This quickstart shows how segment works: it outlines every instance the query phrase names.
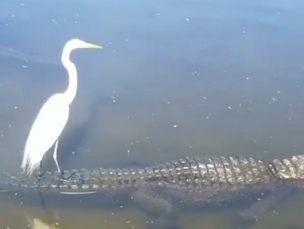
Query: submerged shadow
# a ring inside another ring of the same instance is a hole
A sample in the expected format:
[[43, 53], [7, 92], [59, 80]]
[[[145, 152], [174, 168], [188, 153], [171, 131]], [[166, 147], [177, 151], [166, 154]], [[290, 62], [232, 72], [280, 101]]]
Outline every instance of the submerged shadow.
[[[85, 121], [80, 124], [67, 128], [61, 136], [59, 140], [58, 149], [58, 162], [60, 166], [63, 171], [67, 166], [71, 160], [71, 158], [76, 159], [78, 153], [82, 153], [80, 149], [81, 149], [87, 138], [93, 125], [95, 124], [99, 117], [98, 112], [98, 106], [100, 106], [105, 99], [96, 98], [90, 106], [88, 111], [89, 115], [87, 117]], [[43, 167], [43, 171], [51, 171], [56, 170], [55, 164], [53, 158], [54, 145], [50, 150], [50, 152], [46, 154], [46, 156], [43, 162], [44, 163]], [[73, 112], [78, 112], [74, 110]]]

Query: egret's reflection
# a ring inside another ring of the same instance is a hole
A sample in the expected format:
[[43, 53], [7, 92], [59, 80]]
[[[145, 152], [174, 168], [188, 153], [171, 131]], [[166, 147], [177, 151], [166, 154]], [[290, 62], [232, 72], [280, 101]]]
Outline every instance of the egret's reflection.
[[61, 227], [59, 227], [59, 217], [56, 211], [51, 214], [42, 214], [45, 216], [34, 217], [28, 213], [24, 214], [26, 215], [27, 222], [29, 223], [31, 229], [61, 229]]

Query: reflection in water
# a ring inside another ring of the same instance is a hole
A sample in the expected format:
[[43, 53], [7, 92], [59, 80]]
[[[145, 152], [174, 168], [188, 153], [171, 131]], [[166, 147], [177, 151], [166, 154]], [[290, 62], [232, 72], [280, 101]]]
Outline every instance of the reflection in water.
[[38, 218], [34, 218], [31, 222], [30, 224], [31, 224], [32, 229], [53, 229], [58, 228], [57, 226], [53, 225], [47, 224], [39, 219]]
[[[156, 220], [152, 221], [150, 217], [142, 212], [142, 210], [134, 208], [126, 208], [112, 209], [104, 207], [101, 205], [97, 209], [81, 207], [81, 205], [85, 205], [86, 198], [78, 197], [79, 206], [70, 208], [60, 207], [55, 207], [52, 202], [53, 199], [49, 198], [44, 208], [40, 206], [40, 199], [35, 206], [31, 206], [27, 205], [28, 199], [26, 196], [19, 195], [10, 197], [15, 198], [14, 205], [8, 205], [1, 201], [0, 216], [0, 220], [2, 228], [25, 228], [26, 222], [33, 226], [45, 226], [45, 228], [78, 229], [88, 228], [93, 229], [99, 228], [110, 229], [141, 229], [150, 228], [151, 224], [155, 224]], [[304, 211], [303, 207], [304, 199], [296, 198], [288, 203], [284, 203], [277, 209], [278, 213], [268, 212], [258, 220], [258, 224], [249, 229], [271, 228], [284, 229], [292, 225], [296, 228], [303, 226], [300, 214], [294, 214], [295, 207], [300, 212]], [[199, 229], [203, 228], [210, 229], [216, 229], [220, 228], [231, 229], [230, 224], [235, 212], [230, 209], [213, 212], [199, 212], [188, 214], [183, 214], [180, 223], [181, 229]], [[63, 195], [63, 201], [69, 196]], [[11, 212], [14, 212], [14, 217], [11, 217]], [[38, 193], [33, 196], [38, 197]]]
[[48, 210], [45, 205], [43, 197], [43, 196], [39, 191], [38, 195], [41, 202], [41, 207], [38, 213], [34, 213], [32, 210], [25, 211], [25, 214], [26, 218], [32, 229], [59, 229], [59, 216], [57, 211], [55, 210]]
[[32, 229], [60, 229], [58, 221], [58, 216], [56, 213], [55, 217], [56, 221], [55, 223], [54, 220], [45, 219], [41, 218], [35, 218], [31, 216], [28, 214], [26, 214], [26, 216], [27, 220], [30, 225]]

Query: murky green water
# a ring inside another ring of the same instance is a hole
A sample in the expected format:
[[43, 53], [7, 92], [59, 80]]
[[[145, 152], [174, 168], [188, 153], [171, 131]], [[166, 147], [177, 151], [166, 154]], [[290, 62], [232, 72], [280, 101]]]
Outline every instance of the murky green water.
[[[2, 203], [0, 212], [1, 228], [28, 228], [28, 226], [39, 229], [50, 228], [60, 228], [64, 229], [75, 228], [95, 228], [99, 227], [106, 228], [147, 228], [147, 225], [151, 222], [149, 218], [139, 210], [133, 209], [111, 211], [103, 209], [67, 209], [63, 208], [59, 209], [54, 208], [44, 209], [37, 207], [27, 207], [21, 204], [6, 204]], [[294, 228], [304, 228], [301, 212], [303, 212], [303, 204], [300, 204], [299, 201], [303, 203], [303, 198], [294, 198], [290, 202], [283, 204], [277, 208], [275, 213], [269, 213], [259, 218], [258, 224], [249, 228], [277, 228], [281, 229]], [[203, 214], [184, 214], [180, 221], [181, 228], [206, 228], [210, 229], [223, 228], [228, 228], [231, 219], [234, 215], [231, 211], [227, 212]], [[33, 220], [36, 227], [33, 226]]]
[[[60, 63], [60, 54], [63, 44], [69, 39], [76, 37], [102, 45], [104, 49], [99, 51], [85, 50], [74, 51], [72, 58], [78, 68], [79, 78], [78, 94], [71, 107], [70, 119], [59, 144], [59, 161], [64, 169], [109, 166], [123, 166], [135, 161], [145, 164], [153, 164], [187, 156], [239, 155], [256, 157], [265, 160], [303, 153], [304, 121], [303, 99], [304, 95], [303, 15], [304, 5], [301, 1], [204, 1], [93, 1], [45, 1], [30, 0], [26, 2], [8, 1], [0, 3], [0, 8], [4, 9], [0, 16], [0, 170], [14, 172], [19, 171], [25, 139], [37, 112], [50, 95], [65, 90], [67, 83], [66, 73]], [[108, 209], [59, 207], [45, 210], [38, 206], [28, 206], [13, 197], [0, 204], [0, 228], [28, 228], [28, 224], [35, 224], [38, 229], [47, 228], [77, 229], [88, 228], [146, 228], [149, 218], [138, 209], [124, 209], [113, 211]], [[302, 216], [304, 200], [296, 197], [278, 207], [277, 214], [270, 213], [261, 218], [255, 228], [274, 228], [283, 229], [304, 227]], [[231, 212], [213, 212], [207, 214], [183, 215], [181, 225], [185, 228], [224, 228], [231, 217]], [[50, 158], [45, 164], [48, 169], [55, 170], [53, 162]], [[49, 227], [43, 226], [42, 222], [49, 223]]]

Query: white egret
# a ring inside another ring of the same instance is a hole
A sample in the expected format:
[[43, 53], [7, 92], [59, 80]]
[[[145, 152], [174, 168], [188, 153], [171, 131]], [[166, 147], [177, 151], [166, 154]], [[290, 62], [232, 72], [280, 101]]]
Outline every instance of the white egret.
[[21, 166], [21, 169], [29, 175], [32, 175], [33, 172], [41, 167], [43, 158], [46, 153], [55, 143], [53, 157], [59, 172], [61, 172], [57, 159], [57, 150], [59, 137], [63, 130], [67, 122], [69, 115], [69, 106], [73, 101], [76, 95], [77, 87], [77, 70], [75, 65], [70, 60], [70, 54], [74, 49], [85, 48], [102, 48], [101, 46], [85, 42], [79, 39], [72, 39], [66, 43], [63, 49], [61, 59], [63, 66], [67, 69], [69, 80], [69, 84], [67, 90], [63, 93], [58, 93], [51, 96], [42, 107], [39, 112], [31, 128], [25, 145], [23, 158]]

